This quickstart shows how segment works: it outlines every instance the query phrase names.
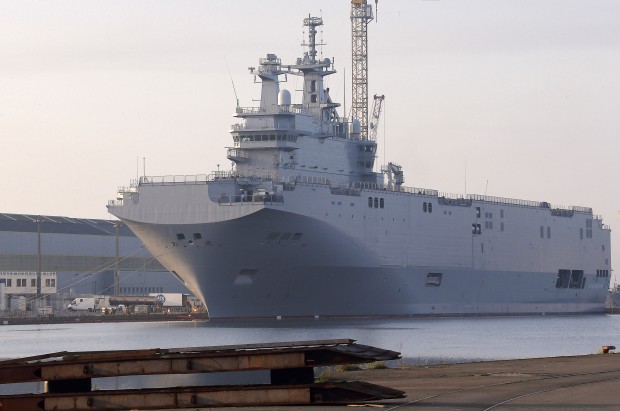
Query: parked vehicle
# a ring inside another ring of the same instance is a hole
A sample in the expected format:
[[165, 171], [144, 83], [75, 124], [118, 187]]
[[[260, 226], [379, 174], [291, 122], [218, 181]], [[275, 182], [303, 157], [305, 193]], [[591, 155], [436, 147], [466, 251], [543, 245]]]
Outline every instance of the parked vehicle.
[[106, 308], [110, 308], [109, 296], [100, 296], [98, 297], [80, 297], [76, 298], [68, 305], [67, 309], [73, 311], [100, 311]]
[[149, 296], [156, 296], [158, 305], [165, 307], [183, 307], [187, 306], [188, 300], [188, 295], [180, 293], [150, 293]]

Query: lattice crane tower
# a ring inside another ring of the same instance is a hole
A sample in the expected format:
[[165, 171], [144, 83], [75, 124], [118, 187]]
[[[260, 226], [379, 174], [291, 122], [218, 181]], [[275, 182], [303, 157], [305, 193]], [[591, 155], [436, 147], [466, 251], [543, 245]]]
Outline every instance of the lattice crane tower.
[[356, 119], [360, 121], [361, 125], [361, 140], [368, 140], [368, 79], [367, 26], [369, 22], [373, 20], [372, 6], [367, 4], [367, 0], [351, 0], [352, 43], [352, 119]]

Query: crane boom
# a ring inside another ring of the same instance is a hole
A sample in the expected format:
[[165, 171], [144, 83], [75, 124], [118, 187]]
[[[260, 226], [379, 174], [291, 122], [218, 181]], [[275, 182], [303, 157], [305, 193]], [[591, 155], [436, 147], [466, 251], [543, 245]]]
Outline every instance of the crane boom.
[[383, 104], [385, 97], [384, 95], [374, 95], [373, 109], [372, 116], [370, 121], [370, 125], [369, 140], [376, 141], [377, 131], [378, 131]]

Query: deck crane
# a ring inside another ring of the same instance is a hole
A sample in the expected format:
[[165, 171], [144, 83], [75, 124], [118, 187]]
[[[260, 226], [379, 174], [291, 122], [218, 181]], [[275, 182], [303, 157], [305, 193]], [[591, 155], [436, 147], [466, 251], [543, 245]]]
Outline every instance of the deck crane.
[[385, 97], [384, 95], [374, 95], [374, 98], [372, 115], [369, 126], [370, 128], [369, 136], [369, 140], [376, 141], [377, 131], [378, 131], [383, 104]]

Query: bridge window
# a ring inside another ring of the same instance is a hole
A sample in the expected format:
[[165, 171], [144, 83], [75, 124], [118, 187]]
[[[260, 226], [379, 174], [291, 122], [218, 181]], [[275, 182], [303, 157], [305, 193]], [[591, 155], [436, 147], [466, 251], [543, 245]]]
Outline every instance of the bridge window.
[[176, 234], [177, 240], [183, 240], [185, 239], [185, 235], [182, 233], [178, 233]]
[[368, 204], [369, 208], [372, 208], [373, 204], [373, 200], [372, 197], [368, 197]]
[[380, 198], [380, 208], [384, 208], [384, 198]]
[[202, 239], [201, 233], [193, 233], [193, 238], [194, 240], [198, 240]]
[[428, 211], [428, 207], [427, 202], [424, 202], [423, 205], [423, 212], [427, 212]]
[[375, 197], [374, 200], [374, 208], [378, 208], [378, 198]]

